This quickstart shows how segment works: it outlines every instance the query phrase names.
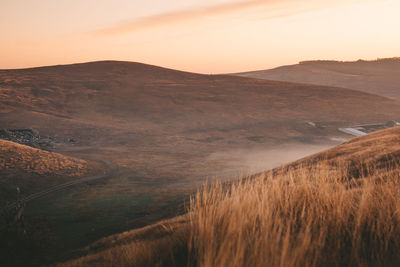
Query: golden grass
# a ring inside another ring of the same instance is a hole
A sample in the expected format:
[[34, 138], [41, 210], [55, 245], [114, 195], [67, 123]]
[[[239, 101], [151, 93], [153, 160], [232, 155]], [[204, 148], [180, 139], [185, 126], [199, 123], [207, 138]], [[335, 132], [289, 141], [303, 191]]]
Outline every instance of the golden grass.
[[277, 176], [271, 174], [241, 181], [226, 187], [219, 183], [211, 186], [207, 186], [192, 199], [189, 215], [191, 232], [189, 242], [190, 255], [193, 263], [198, 266], [384, 266], [400, 264], [400, 183], [398, 171], [385, 172], [370, 165], [361, 177], [354, 178], [348, 175], [345, 163], [336, 169], [329, 165], [309, 166], [279, 173]]

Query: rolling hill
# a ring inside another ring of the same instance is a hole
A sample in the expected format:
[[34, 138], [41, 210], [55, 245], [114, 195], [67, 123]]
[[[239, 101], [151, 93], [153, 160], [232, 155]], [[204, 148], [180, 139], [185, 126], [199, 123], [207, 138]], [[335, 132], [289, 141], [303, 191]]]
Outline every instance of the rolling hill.
[[[99, 62], [16, 70], [0, 70], [0, 120], [2, 127], [10, 129], [29, 128], [38, 130], [40, 134], [55, 138], [62, 146], [66, 140], [74, 139], [79, 146], [90, 146], [101, 150], [124, 167], [147, 170], [141, 173], [153, 172], [153, 176], [176, 177], [177, 169], [189, 170], [181, 176], [193, 173], [193, 169], [205, 168], [198, 164], [211, 153], [234, 149], [257, 147], [269, 147], [286, 143], [319, 144], [323, 143], [334, 144], [331, 137], [346, 136], [337, 131], [338, 127], [355, 124], [384, 122], [398, 119], [400, 103], [379, 96], [341, 88], [269, 81], [222, 75], [203, 75], [172, 70], [138, 63], [104, 61]], [[324, 129], [309, 126], [309, 121], [324, 124]], [[170, 171], [156, 166], [171, 166]], [[196, 163], [185, 161], [191, 157]], [[121, 153], [112, 152], [119, 148]], [[142, 158], [131, 157], [140, 154]]]
[[342, 265], [395, 266], [400, 260], [396, 251], [400, 244], [398, 240], [400, 233], [398, 226], [400, 219], [398, 212], [400, 205], [398, 195], [400, 188], [398, 177], [400, 170], [399, 152], [400, 127], [360, 137], [333, 148], [297, 161], [273, 170], [227, 186], [216, 183], [205, 187], [206, 194], [198, 193], [192, 202], [188, 215], [109, 237], [100, 240], [85, 249], [83, 257], [64, 263], [59, 266], [125, 266], [138, 265], [167, 266], [176, 264], [182, 266], [189, 264], [195, 266], [263, 266], [267, 263], [274, 267], [279, 262], [285, 266], [297, 266], [312, 262], [317, 265], [331, 266]]
[[370, 61], [361, 60], [353, 62], [323, 61], [305, 61], [295, 65], [284, 66], [273, 69], [238, 73], [239, 76], [281, 81], [315, 84], [348, 88], [374, 94], [379, 95], [393, 99], [400, 100], [400, 82], [399, 78], [400, 72], [400, 58], [389, 58], [387, 59], [381, 59]]

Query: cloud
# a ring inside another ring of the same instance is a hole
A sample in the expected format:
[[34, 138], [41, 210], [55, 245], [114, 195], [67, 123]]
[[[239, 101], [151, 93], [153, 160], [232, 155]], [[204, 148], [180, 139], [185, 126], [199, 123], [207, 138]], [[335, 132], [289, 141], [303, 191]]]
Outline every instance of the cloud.
[[[284, 17], [293, 15], [307, 11], [319, 10], [320, 9], [338, 6], [346, 4], [361, 2], [373, 2], [378, 0], [326, 0], [322, 1], [318, 0], [249, 0], [247, 1], [243, 1], [207, 6], [168, 12], [144, 17], [129, 21], [125, 21], [107, 28], [101, 29], [93, 32], [95, 35], [102, 36], [118, 35], [154, 27], [197, 19], [210, 16], [215, 16], [227, 14], [255, 7], [272, 7], [268, 10], [264, 10], [264, 19]], [[277, 4], [284, 6], [284, 10], [277, 13], [275, 12], [277, 7]]]
[[282, 0], [253, 0], [249, 1], [245, 1], [208, 6], [169, 12], [153, 15], [130, 21], [126, 21], [114, 26], [93, 32], [98, 35], [115, 35], [122, 34], [139, 30], [177, 22], [182, 22], [187, 20], [191, 20], [203, 17], [221, 15], [237, 11], [248, 8], [264, 5], [282, 2]]

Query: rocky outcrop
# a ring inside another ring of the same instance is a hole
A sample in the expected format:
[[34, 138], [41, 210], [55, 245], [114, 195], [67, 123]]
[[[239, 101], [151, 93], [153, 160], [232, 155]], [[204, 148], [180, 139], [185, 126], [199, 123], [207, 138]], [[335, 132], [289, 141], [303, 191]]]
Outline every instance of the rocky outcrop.
[[2, 139], [14, 142], [19, 144], [26, 145], [31, 147], [44, 149], [52, 147], [52, 143], [50, 139], [47, 137], [46, 138], [40, 136], [38, 131], [31, 129], [0, 129], [0, 139]]

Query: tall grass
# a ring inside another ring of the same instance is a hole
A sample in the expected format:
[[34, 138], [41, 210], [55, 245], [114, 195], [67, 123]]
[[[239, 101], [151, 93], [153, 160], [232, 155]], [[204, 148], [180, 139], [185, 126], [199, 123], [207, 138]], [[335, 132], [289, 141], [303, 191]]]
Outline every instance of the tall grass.
[[387, 266], [400, 264], [400, 179], [393, 160], [378, 170], [372, 165], [358, 164], [357, 168], [363, 168], [356, 177], [352, 176], [354, 164], [324, 165], [301, 167], [289, 170], [287, 169], [250, 179], [245, 179], [227, 186], [220, 183], [205, 186], [191, 201], [189, 216], [190, 230], [189, 247], [191, 264], [204, 267], [213, 266]]

